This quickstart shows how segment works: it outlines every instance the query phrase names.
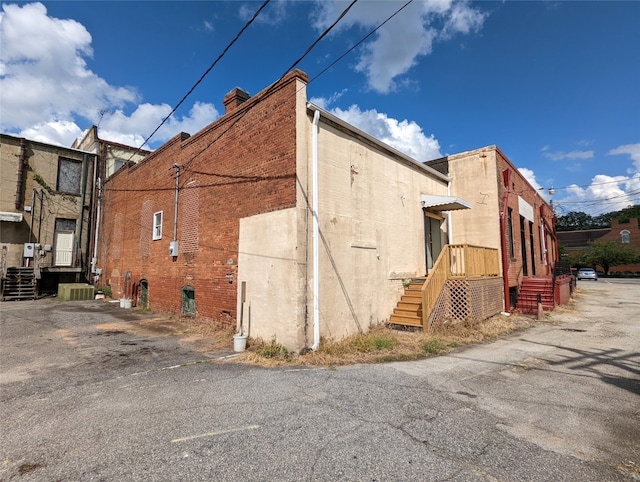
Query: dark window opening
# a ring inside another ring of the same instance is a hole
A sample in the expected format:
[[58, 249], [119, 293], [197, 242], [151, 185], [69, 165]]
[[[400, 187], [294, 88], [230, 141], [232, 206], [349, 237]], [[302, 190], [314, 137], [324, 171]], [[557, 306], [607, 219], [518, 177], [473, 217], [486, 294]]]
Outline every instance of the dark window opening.
[[195, 291], [193, 287], [189, 286], [182, 287], [182, 315], [195, 316], [196, 312], [195, 297]]
[[515, 256], [514, 245], [513, 234], [513, 230], [512, 209], [510, 208], [508, 209], [507, 228], [507, 233], [509, 253], [509, 256], [512, 260]]
[[536, 259], [534, 253], [535, 253], [534, 242], [534, 226], [532, 222], [529, 222], [529, 232], [530, 250], [532, 262], [532, 275], [535, 276], [536, 274]]
[[526, 229], [525, 218], [522, 216], [520, 216], [521, 251], [522, 263], [522, 272], [524, 276], [528, 276], [528, 265], [526, 243]]

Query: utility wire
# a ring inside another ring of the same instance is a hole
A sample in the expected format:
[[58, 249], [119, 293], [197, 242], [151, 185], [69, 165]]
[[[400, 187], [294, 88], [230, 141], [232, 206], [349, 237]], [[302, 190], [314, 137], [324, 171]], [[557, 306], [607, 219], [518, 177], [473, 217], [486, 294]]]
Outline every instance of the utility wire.
[[388, 22], [398, 14], [405, 8], [415, 0], [409, 0], [401, 7], [389, 17], [372, 30], [365, 36], [361, 39], [325, 68], [312, 78], [309, 80], [309, 84], [318, 78], [325, 73], [332, 67], [353, 51]]
[[352, 0], [352, 2], [347, 6], [333, 23], [306, 49], [304, 53], [285, 70], [276, 82], [275, 82], [264, 91], [261, 98], [250, 108], [245, 111], [240, 115], [223, 131], [188, 161], [183, 164], [183, 167], [188, 167], [196, 158], [210, 147], [245, 116], [249, 111], [267, 98], [273, 90], [277, 88], [280, 81], [304, 59], [317, 45], [338, 23], [349, 11], [356, 4], [358, 0]]
[[236, 42], [245, 31], [254, 21], [270, 1], [271, 0], [265, 0], [264, 2], [247, 23], [242, 28], [220, 54], [176, 105], [172, 110], [161, 122], [132, 155], [129, 159], [130, 161], [135, 154], [141, 150], [153, 136], [177, 110], [211, 71], [215, 66], [226, 54], [229, 50]]

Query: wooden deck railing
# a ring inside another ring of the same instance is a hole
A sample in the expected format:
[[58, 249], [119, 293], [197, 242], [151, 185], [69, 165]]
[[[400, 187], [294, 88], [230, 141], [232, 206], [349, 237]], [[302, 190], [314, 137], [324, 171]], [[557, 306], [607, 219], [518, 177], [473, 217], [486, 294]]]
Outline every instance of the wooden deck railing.
[[500, 276], [498, 249], [467, 245], [445, 245], [429, 273], [422, 287], [422, 316], [423, 328], [427, 330], [429, 323], [429, 318], [434, 309], [439, 296], [447, 280], [451, 278], [483, 278]]

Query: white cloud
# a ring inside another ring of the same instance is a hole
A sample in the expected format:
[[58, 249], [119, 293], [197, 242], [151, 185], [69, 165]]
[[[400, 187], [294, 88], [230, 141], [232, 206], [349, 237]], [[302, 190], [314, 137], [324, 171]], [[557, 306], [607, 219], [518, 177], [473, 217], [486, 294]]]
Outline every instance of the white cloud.
[[74, 139], [82, 136], [82, 131], [73, 121], [49, 121], [37, 124], [21, 131], [19, 136], [40, 142], [69, 147]]
[[541, 150], [543, 150], [544, 156], [554, 161], [571, 160], [583, 160], [590, 159], [594, 157], [594, 151], [592, 150], [584, 151], [576, 150], [568, 152], [560, 151], [548, 151], [547, 146]]
[[[287, 15], [287, 11], [289, 0], [276, 0], [270, 2], [263, 10], [258, 17], [256, 17], [255, 22], [270, 25], [277, 25], [284, 21]], [[250, 2], [240, 6], [239, 11], [239, 17], [245, 22], [251, 19], [259, 7], [258, 2]]]
[[[466, 34], [477, 31], [482, 27], [486, 14], [471, 6], [467, 1], [442, 0], [438, 1], [416, 1], [412, 3], [375, 33], [372, 40], [365, 43], [355, 67], [356, 71], [364, 73], [372, 90], [386, 94], [396, 89], [399, 83], [396, 79], [405, 74], [418, 62], [419, 58], [431, 54], [434, 42], [439, 40], [444, 41], [459, 33]], [[336, 27], [337, 31], [355, 27], [361, 29], [367, 33], [389, 17], [403, 5], [399, 2], [362, 1], [357, 3]], [[316, 30], [323, 31], [333, 22], [349, 2], [344, 1], [330, 2], [323, 1], [317, 3], [317, 8], [312, 19], [312, 24]]]
[[[606, 155], [628, 155], [633, 164], [627, 169], [628, 175], [611, 176], [602, 174], [594, 175], [589, 185], [583, 186], [573, 184], [565, 188], [556, 189], [557, 193], [553, 199], [560, 212], [581, 211], [593, 215], [620, 210], [631, 205], [640, 204], [640, 143], [622, 145], [608, 151]], [[545, 146], [542, 150], [545, 156], [553, 160], [584, 159], [593, 158], [593, 151], [573, 151], [573, 153], [549, 152], [549, 147]], [[540, 187], [536, 181], [534, 172], [526, 168], [519, 168], [520, 172], [536, 189]]]
[[[88, 68], [86, 60], [93, 56], [91, 35], [83, 25], [74, 20], [49, 17], [45, 6], [41, 2], [22, 5], [3, 4], [0, 16], [0, 102], [2, 106], [0, 130], [45, 142], [69, 147], [83, 131], [78, 124], [97, 124], [103, 112], [113, 112], [102, 120], [100, 134], [103, 138], [138, 146], [172, 109], [167, 105], [141, 104], [128, 116], [124, 109], [134, 107], [140, 99], [136, 89], [111, 85]], [[217, 118], [218, 113], [212, 104], [195, 103], [188, 116], [178, 119], [173, 118], [152, 138], [156, 143], [169, 139], [182, 130], [193, 133]]]
[[[623, 145], [609, 151], [606, 155], [622, 155], [624, 154], [629, 155], [633, 163], [636, 172], [640, 172], [640, 143], [635, 144], [631, 144]], [[632, 173], [631, 169], [629, 173]]]
[[338, 117], [411, 157], [421, 162], [442, 157], [439, 142], [433, 135], [429, 136], [425, 135], [422, 129], [416, 122], [405, 120], [400, 121], [389, 117], [383, 113], [379, 113], [374, 109], [363, 111], [356, 105], [352, 105], [346, 111], [336, 107], [331, 112]]
[[566, 196], [557, 203], [565, 207], [566, 211], [582, 211], [594, 215], [620, 210], [631, 205], [640, 203], [640, 174], [636, 173], [633, 177], [619, 176], [597, 175], [593, 177], [590, 186], [582, 187], [573, 184], [566, 189]]
[[534, 189], [539, 190], [541, 194], [543, 194], [542, 187], [537, 180], [534, 171], [528, 168], [521, 167], [517, 169], [527, 181], [531, 184]]

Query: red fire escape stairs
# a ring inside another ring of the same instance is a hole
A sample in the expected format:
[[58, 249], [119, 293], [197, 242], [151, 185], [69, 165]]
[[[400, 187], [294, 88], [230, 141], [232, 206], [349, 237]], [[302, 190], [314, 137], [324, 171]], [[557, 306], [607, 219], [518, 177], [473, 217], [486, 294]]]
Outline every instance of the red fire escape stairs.
[[538, 309], [538, 298], [539, 296], [544, 311], [552, 311], [555, 307], [555, 303], [553, 282], [553, 278], [550, 274], [549, 276], [540, 276], [524, 278], [518, 294], [518, 298], [516, 306], [516, 310], [525, 314], [536, 314]]

